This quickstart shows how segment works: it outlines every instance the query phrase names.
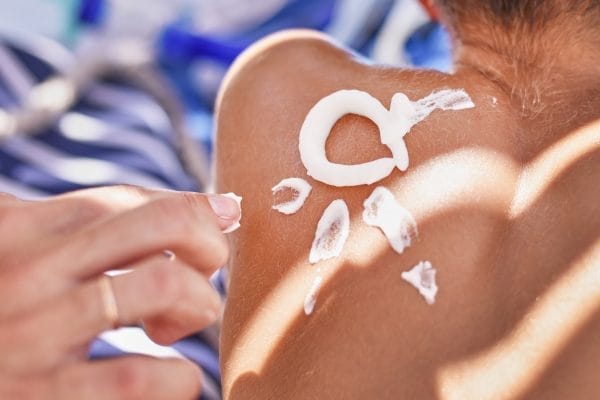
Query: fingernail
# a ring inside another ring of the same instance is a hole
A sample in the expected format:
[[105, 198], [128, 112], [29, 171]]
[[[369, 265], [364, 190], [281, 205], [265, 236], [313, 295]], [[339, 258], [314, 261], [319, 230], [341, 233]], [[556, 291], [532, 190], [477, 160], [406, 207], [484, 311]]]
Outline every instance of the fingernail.
[[216, 215], [223, 219], [231, 220], [235, 220], [239, 218], [241, 212], [239, 203], [236, 199], [222, 195], [209, 195], [208, 198], [209, 203]]

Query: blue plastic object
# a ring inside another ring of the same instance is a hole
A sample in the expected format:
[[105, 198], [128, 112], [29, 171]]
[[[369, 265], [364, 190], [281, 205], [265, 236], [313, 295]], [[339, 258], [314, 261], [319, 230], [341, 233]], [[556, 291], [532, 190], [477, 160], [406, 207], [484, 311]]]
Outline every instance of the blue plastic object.
[[448, 32], [438, 23], [432, 22], [417, 30], [410, 38], [406, 44], [405, 50], [410, 61], [415, 67], [435, 69], [444, 72], [448, 72], [452, 66], [451, 40]]
[[204, 57], [214, 59], [229, 64], [252, 42], [244, 38], [219, 39], [193, 33], [183, 26], [179, 25], [171, 25], [165, 29], [161, 37], [159, 45], [161, 56], [170, 61], [188, 62], [198, 57]]
[[91, 26], [98, 26], [103, 22], [107, 12], [108, 5], [106, 0], [81, 0], [79, 8], [79, 13], [78, 17], [81, 24]]
[[161, 59], [170, 64], [180, 62], [185, 63], [200, 58], [207, 58], [222, 62], [226, 65], [230, 64], [244, 49], [257, 40], [268, 34], [279, 30], [293, 28], [310, 28], [320, 30], [326, 27], [332, 17], [336, 0], [292, 0], [284, 8], [267, 21], [249, 32], [243, 32], [238, 35], [225, 37], [206, 36], [193, 31], [183, 22], [174, 24], [166, 28], [159, 41], [159, 52]]

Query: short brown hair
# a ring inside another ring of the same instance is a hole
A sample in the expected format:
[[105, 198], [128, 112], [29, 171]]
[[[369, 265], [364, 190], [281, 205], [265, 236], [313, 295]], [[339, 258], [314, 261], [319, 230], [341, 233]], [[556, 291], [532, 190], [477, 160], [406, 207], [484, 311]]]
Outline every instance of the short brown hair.
[[584, 16], [593, 24], [600, 27], [600, 0], [435, 0], [442, 12], [451, 24], [459, 23], [468, 23], [468, 19], [482, 16], [492, 22], [499, 23], [507, 27], [521, 26], [534, 29], [542, 26], [560, 16], [568, 15], [577, 16]]

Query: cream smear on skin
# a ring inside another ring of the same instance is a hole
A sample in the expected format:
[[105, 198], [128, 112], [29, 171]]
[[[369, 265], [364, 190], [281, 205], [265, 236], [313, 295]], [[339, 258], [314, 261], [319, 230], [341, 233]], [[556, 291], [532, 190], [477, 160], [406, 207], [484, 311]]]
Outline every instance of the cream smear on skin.
[[323, 277], [321, 275], [317, 275], [314, 280], [305, 298], [304, 303], [304, 311], [306, 315], [310, 315], [313, 311], [316, 303], [317, 297], [323, 281]]
[[401, 275], [402, 279], [414, 286], [429, 305], [434, 304], [438, 289], [436, 282], [436, 270], [429, 261], [422, 261], [410, 270], [402, 273]]
[[240, 214], [237, 220], [232, 223], [229, 227], [224, 230], [223, 229], [223, 233], [230, 233], [235, 231], [240, 228], [241, 224], [240, 225], [240, 221], [242, 217], [242, 209], [241, 207], [242, 197], [237, 195], [236, 194], [231, 192], [232, 193], [223, 194], [222, 196], [230, 198], [237, 202], [238, 206], [240, 210]]
[[[325, 210], [318, 223], [309, 257], [309, 262], [313, 264], [339, 256], [344, 246], [349, 235], [350, 219], [347, 204], [342, 200], [337, 200], [333, 201]], [[317, 275], [314, 279], [304, 301], [304, 311], [306, 315], [311, 315], [314, 309], [319, 291], [323, 282], [322, 271], [318, 267]]]
[[[412, 101], [403, 93], [393, 94], [389, 111], [379, 101], [368, 93], [357, 90], [339, 90], [318, 101], [309, 111], [300, 130], [299, 141], [300, 156], [309, 176], [325, 184], [341, 187], [367, 185], [380, 181], [390, 175], [395, 168], [405, 172], [409, 166], [409, 156], [404, 137], [417, 124], [425, 119], [435, 110], [454, 111], [475, 108], [474, 104], [469, 95], [463, 89], [446, 89], [435, 91], [418, 101]], [[329, 161], [326, 152], [326, 142], [335, 123], [346, 114], [354, 114], [367, 117], [377, 125], [382, 143], [390, 149], [392, 156], [354, 165], [337, 164]], [[393, 249], [400, 254], [411, 244], [412, 238], [418, 235], [417, 224], [412, 214], [398, 203], [392, 193], [386, 187], [377, 187], [364, 202], [363, 220], [368, 225], [381, 229]], [[313, 264], [339, 256], [349, 235], [349, 212], [344, 200], [336, 200], [327, 207], [318, 223], [308, 262]], [[402, 273], [402, 278], [413, 285], [425, 299], [428, 304], [433, 304], [438, 290], [435, 280], [436, 271], [429, 262], [422, 262], [409, 271]], [[286, 214], [293, 214], [301, 208], [311, 191], [310, 185], [300, 178], [287, 178], [272, 188], [273, 193], [289, 188], [295, 191], [295, 197], [290, 201], [274, 205], [273, 209]], [[304, 311], [307, 316], [313, 312], [323, 279], [319, 270], [304, 300]]]
[[309, 257], [309, 262], [313, 264], [339, 256], [349, 235], [349, 231], [350, 221], [348, 207], [344, 201], [339, 199], [333, 201], [325, 210], [318, 223], [314, 239], [312, 245]]
[[[424, 98], [414, 102], [409, 100], [405, 94], [397, 93], [392, 97], [390, 109], [386, 109], [377, 99], [365, 92], [357, 90], [341, 90], [333, 93], [318, 101], [309, 111], [301, 128], [299, 140], [299, 147], [301, 158], [309, 176], [320, 182], [339, 187], [371, 184], [389, 176], [395, 167], [404, 172], [409, 167], [409, 157], [407, 148], [403, 138], [415, 124], [420, 122], [436, 109], [447, 110], [460, 110], [473, 108], [474, 104], [468, 94], [463, 89], [447, 89], [434, 92]], [[361, 164], [349, 165], [333, 163], [329, 161], [326, 154], [325, 145], [331, 131], [336, 122], [346, 114], [355, 114], [369, 118], [378, 126], [382, 143], [390, 149], [393, 157], [382, 158]]]
[[405, 248], [411, 245], [412, 238], [418, 235], [417, 225], [415, 220], [411, 213], [399, 204], [392, 193], [386, 187], [377, 187], [369, 197], [364, 202], [363, 220], [367, 225], [380, 228], [388, 240], [391, 246], [397, 253], [402, 254]]
[[291, 189], [294, 193], [294, 197], [289, 201], [273, 205], [272, 208], [283, 214], [290, 215], [295, 213], [302, 208], [312, 189], [311, 184], [300, 178], [286, 178], [271, 189], [274, 195], [279, 193], [286, 189]]

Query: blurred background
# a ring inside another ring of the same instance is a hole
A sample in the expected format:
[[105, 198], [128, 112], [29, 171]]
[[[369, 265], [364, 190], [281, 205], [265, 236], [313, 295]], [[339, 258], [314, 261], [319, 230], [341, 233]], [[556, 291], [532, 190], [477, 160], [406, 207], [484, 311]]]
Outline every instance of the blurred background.
[[25, 198], [36, 198], [91, 186], [123, 183], [188, 190], [207, 190], [212, 142], [212, 114], [215, 96], [226, 70], [240, 52], [265, 35], [286, 28], [309, 28], [326, 32], [342, 43], [374, 61], [393, 65], [448, 70], [451, 65], [448, 35], [419, 0], [262, 0], [258, 2], [231, 0], [3, 0], [0, 4], [0, 186], [0, 190]]
[[[118, 0], [1, 0], [0, 5], [0, 190], [25, 199], [33, 199], [88, 187], [116, 184], [129, 184], [180, 190], [209, 191], [210, 163], [212, 148], [214, 100], [223, 76], [238, 54], [255, 41], [271, 33], [288, 28], [309, 28], [325, 32], [349, 48], [376, 62], [399, 66], [436, 69], [447, 72], [451, 67], [450, 40], [434, 15], [420, 0]], [[129, 352], [187, 357], [200, 365], [205, 374], [203, 399], [219, 399], [218, 335], [209, 329], [166, 348], [154, 345], [138, 327], [105, 333], [92, 345], [91, 356], [98, 358], [116, 356]], [[224, 293], [223, 274], [216, 274], [214, 284]]]

